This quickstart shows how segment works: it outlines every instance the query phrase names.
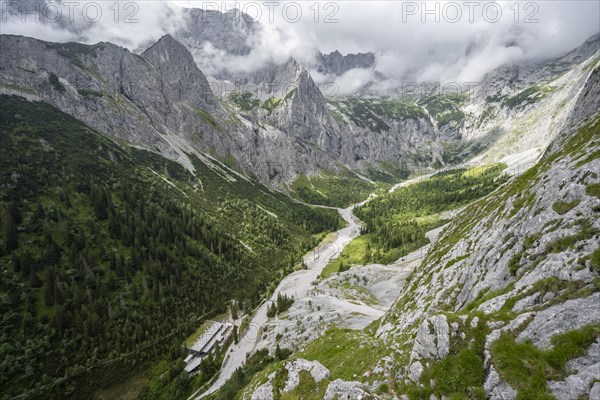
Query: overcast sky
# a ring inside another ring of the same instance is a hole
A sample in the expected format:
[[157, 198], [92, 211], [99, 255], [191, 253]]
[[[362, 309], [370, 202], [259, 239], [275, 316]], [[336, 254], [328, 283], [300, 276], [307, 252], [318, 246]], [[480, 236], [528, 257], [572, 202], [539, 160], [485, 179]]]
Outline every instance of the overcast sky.
[[[258, 20], [265, 28], [257, 40], [260, 45], [248, 61], [258, 65], [269, 62], [283, 62], [290, 56], [309, 63], [319, 49], [325, 53], [337, 50], [343, 53], [371, 51], [377, 53], [377, 70], [390, 76], [399, 78], [409, 73], [417, 80], [442, 80], [478, 81], [487, 72], [503, 63], [521, 63], [556, 57], [575, 47], [600, 30], [600, 1], [523, 1], [513, 2], [447, 2], [354, 1], [312, 2], [206, 2], [184, 1], [171, 2], [151, 1], [121, 2], [117, 17], [112, 1], [102, 2], [103, 12], [101, 17], [84, 31], [77, 31], [88, 42], [111, 41], [134, 50], [143, 44], [158, 38], [183, 23], [181, 6], [227, 10], [236, 6]], [[78, 39], [76, 34], [61, 28], [60, 24], [41, 24], [28, 17], [25, 23], [18, 17], [9, 17], [7, 22], [2, 24], [2, 33], [22, 34], [47, 40], [62, 41]], [[352, 71], [344, 78], [350, 86], [371, 78], [370, 72]], [[80, 1], [80, 5], [72, 11], [80, 19], [86, 1]], [[89, 6], [87, 13], [94, 17], [96, 6]], [[132, 13], [135, 23], [127, 23], [125, 18]], [[64, 21], [69, 11], [63, 4], [62, 11]], [[237, 64], [245, 61], [236, 59]]]

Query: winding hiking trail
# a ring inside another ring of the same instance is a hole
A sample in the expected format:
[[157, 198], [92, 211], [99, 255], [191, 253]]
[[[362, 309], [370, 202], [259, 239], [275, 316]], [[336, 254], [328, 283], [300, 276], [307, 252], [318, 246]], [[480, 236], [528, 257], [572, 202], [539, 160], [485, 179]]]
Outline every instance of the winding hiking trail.
[[271, 301], [275, 301], [279, 293], [290, 296], [299, 297], [310, 289], [313, 281], [317, 278], [330, 260], [338, 256], [349, 242], [360, 234], [360, 221], [352, 214], [352, 210], [357, 204], [344, 209], [337, 209], [341, 216], [347, 222], [347, 226], [328, 236], [335, 239], [326, 241], [303, 257], [307, 269], [296, 271], [284, 278], [280, 283], [268, 301], [266, 301], [256, 310], [245, 336], [236, 344], [232, 345], [228, 351], [217, 380], [212, 385], [208, 390], [198, 396], [196, 391], [190, 398], [199, 399], [217, 391], [233, 374], [235, 370], [243, 365], [246, 359], [246, 355], [254, 350], [261, 339], [261, 328], [268, 320], [267, 309]]
[[[343, 209], [336, 208], [340, 215], [347, 223], [345, 227], [331, 234], [317, 247], [305, 255], [304, 259], [307, 269], [296, 271], [285, 277], [279, 284], [268, 301], [264, 301], [255, 311], [246, 333], [237, 344], [232, 345], [228, 350], [218, 377], [212, 384], [209, 389], [200, 394], [200, 389], [187, 399], [200, 399], [217, 391], [229, 380], [237, 368], [241, 367], [245, 362], [246, 356], [259, 348], [265, 347], [262, 329], [268, 321], [267, 310], [271, 302], [276, 300], [279, 294], [298, 299], [309, 297], [309, 293], [314, 287], [314, 282], [319, 276], [330, 260], [337, 258], [348, 243], [360, 235], [361, 221], [353, 215], [352, 210], [356, 207], [364, 204], [377, 196], [373, 193], [366, 200]], [[335, 298], [330, 299], [340, 306], [345, 305], [357, 313], [371, 314], [373, 319], [380, 317], [386, 310]], [[429, 244], [399, 260], [391, 266], [407, 269], [406, 274], [401, 274], [399, 278], [404, 279], [408, 274], [407, 266], [412, 270], [425, 253]], [[433, 175], [427, 174], [400, 183], [391, 187], [390, 192], [402, 187], [410, 185]], [[428, 233], [429, 240], [433, 241], [442, 228], [438, 228]], [[266, 339], [274, 341], [275, 337], [270, 337]]]

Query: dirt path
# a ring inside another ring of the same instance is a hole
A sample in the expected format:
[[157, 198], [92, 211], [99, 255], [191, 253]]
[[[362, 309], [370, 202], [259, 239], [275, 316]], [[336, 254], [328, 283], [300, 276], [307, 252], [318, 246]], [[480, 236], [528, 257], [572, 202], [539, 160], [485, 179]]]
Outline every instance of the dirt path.
[[238, 343], [230, 347], [225, 359], [218, 378], [208, 390], [200, 395], [194, 393], [190, 398], [201, 398], [218, 390], [233, 374], [235, 370], [243, 365], [246, 359], [246, 355], [254, 351], [261, 340], [263, 327], [267, 321], [267, 309], [271, 301], [275, 301], [279, 293], [296, 298], [303, 298], [311, 288], [312, 284], [330, 260], [338, 256], [342, 250], [349, 242], [360, 234], [360, 221], [352, 214], [352, 210], [356, 205], [343, 209], [338, 210], [343, 219], [347, 222], [347, 226], [337, 231], [334, 239], [319, 246], [304, 257], [304, 261], [308, 268], [304, 270], [297, 271], [284, 278], [271, 296], [270, 300], [263, 303], [255, 312], [246, 334]]
[[[274, 347], [278, 337], [282, 347], [297, 348], [301, 345], [314, 339], [330, 324], [357, 329], [361, 329], [384, 314], [398, 296], [405, 281], [412, 270], [417, 266], [429, 247], [429, 244], [389, 265], [372, 264], [360, 267], [354, 267], [347, 271], [322, 281], [318, 281], [319, 276], [329, 261], [339, 256], [346, 245], [360, 234], [361, 223], [352, 213], [352, 208], [364, 204], [377, 196], [371, 195], [367, 200], [344, 209], [337, 209], [343, 219], [347, 222], [347, 226], [335, 232], [320, 245], [303, 258], [308, 269], [297, 271], [285, 277], [280, 283], [269, 300], [264, 302], [255, 312], [245, 336], [229, 348], [219, 375], [209, 389], [202, 394], [194, 393], [189, 399], [200, 399], [218, 390], [245, 361], [248, 354], [260, 348]], [[267, 309], [271, 302], [276, 300], [278, 294], [293, 296], [296, 302], [282, 318], [271, 319], [267, 318]], [[390, 192], [429, 177], [428, 174], [395, 185]], [[442, 228], [438, 228], [427, 233], [428, 238], [433, 241]]]

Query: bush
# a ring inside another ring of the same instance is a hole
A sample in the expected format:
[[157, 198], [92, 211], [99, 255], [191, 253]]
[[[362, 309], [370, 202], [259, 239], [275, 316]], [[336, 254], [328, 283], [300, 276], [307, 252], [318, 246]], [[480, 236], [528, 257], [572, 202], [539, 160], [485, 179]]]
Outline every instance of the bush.
[[510, 259], [508, 263], [508, 269], [512, 276], [516, 276], [516, 272], [517, 274], [519, 267], [520, 269], [520, 261], [522, 257], [522, 253], [518, 253], [513, 255]]

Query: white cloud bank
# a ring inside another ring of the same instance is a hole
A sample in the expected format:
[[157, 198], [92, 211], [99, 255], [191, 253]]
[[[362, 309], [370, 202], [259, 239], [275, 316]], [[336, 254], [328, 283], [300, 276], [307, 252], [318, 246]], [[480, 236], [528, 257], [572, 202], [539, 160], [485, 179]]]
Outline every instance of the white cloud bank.
[[[216, 8], [223, 11], [237, 7], [256, 18], [263, 26], [262, 32], [249, 39], [254, 49], [246, 56], [233, 56], [208, 44], [203, 47], [204, 67], [209, 74], [225, 66], [232, 72], [250, 72], [270, 64], [282, 64], [291, 56], [306, 64], [313, 62], [319, 50], [326, 52], [337, 50], [343, 53], [372, 51], [376, 54], [376, 70], [398, 81], [410, 79], [418, 81], [478, 81], [489, 71], [504, 63], [526, 63], [556, 57], [572, 49], [600, 30], [600, 1], [479, 2], [474, 6], [461, 1], [417, 2], [383, 1], [303, 2], [200, 2], [181, 1], [175, 2], [137, 1], [134, 18], [139, 22], [127, 24], [123, 19], [135, 9], [125, 7], [128, 2], [119, 2], [120, 13], [115, 23], [114, 3], [97, 1], [102, 6], [102, 17], [96, 23], [86, 23], [76, 11], [76, 20], [65, 29], [63, 25], [31, 22], [32, 18], [24, 23], [18, 16], [9, 18], [2, 26], [2, 32], [25, 35], [53, 41], [80, 40], [90, 43], [109, 41], [135, 50], [154, 41], [185, 23], [181, 7]], [[352, 70], [335, 79], [342, 91], [349, 93], [372, 78], [374, 70]], [[317, 81], [329, 78], [314, 74]], [[89, 1], [80, 1], [82, 8]], [[457, 20], [457, 9], [462, 14]], [[501, 15], [496, 21], [498, 9]]]

